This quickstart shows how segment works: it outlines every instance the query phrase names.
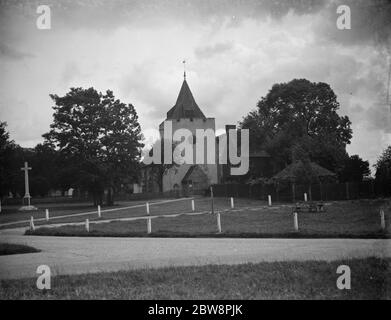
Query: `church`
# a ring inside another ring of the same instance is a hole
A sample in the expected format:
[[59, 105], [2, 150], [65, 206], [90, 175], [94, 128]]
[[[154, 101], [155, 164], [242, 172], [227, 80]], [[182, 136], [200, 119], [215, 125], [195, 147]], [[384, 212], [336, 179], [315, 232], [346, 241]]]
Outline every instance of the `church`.
[[[173, 132], [179, 129], [187, 129], [192, 133], [194, 142], [197, 129], [211, 129], [215, 133], [215, 118], [207, 118], [197, 104], [186, 80], [186, 74], [184, 74], [184, 79], [178, 96], [175, 104], [167, 113], [166, 119], [159, 125], [160, 137], [168, 136], [164, 133], [165, 122], [170, 122]], [[167, 170], [163, 176], [163, 192], [174, 190], [175, 191], [180, 191], [185, 194], [207, 189], [209, 185], [218, 183], [217, 161], [213, 164], [184, 164], [179, 166], [175, 166]]]
[[[215, 124], [215, 118], [206, 116], [198, 105], [192, 93], [186, 78], [186, 73], [184, 73], [184, 79], [174, 106], [166, 113], [166, 118], [159, 126], [160, 142], [167, 138], [166, 127], [172, 128], [169, 133], [171, 140], [174, 132], [179, 129], [186, 129], [190, 131], [193, 137], [193, 144], [195, 144], [196, 133], [197, 129], [207, 130], [211, 129], [214, 133], [213, 137], [215, 160], [213, 163], [205, 161], [201, 164], [187, 164], [175, 165], [167, 167], [161, 164], [155, 164], [143, 165], [140, 171], [139, 183], [134, 186], [134, 193], [158, 193], [162, 192], [171, 195], [179, 195], [184, 196], [196, 194], [204, 194], [210, 185], [227, 182], [231, 177], [229, 173], [232, 166], [229, 162], [228, 153], [230, 146], [225, 144], [219, 149], [220, 137], [225, 136], [225, 141], [230, 140], [229, 133], [236, 129], [236, 125], [226, 125], [224, 134], [218, 137], [215, 136], [216, 129]], [[206, 161], [207, 154], [211, 150], [206, 150], [207, 144], [205, 143], [204, 156]], [[223, 164], [221, 160], [223, 154], [228, 161]], [[252, 157], [258, 159], [259, 155], [254, 156], [250, 154], [250, 166]], [[193, 154], [195, 157], [195, 145], [193, 145]], [[266, 154], [265, 158], [270, 157]]]
[[[190, 164], [174, 165], [169, 168], [161, 168], [164, 166], [154, 164], [143, 166], [140, 176], [139, 192], [146, 193], [164, 192], [185, 195], [197, 193], [203, 193], [209, 186], [220, 182], [219, 176], [218, 155], [216, 155], [216, 162], [213, 164]], [[186, 79], [186, 73], [184, 73], [184, 79], [174, 106], [166, 113], [166, 118], [159, 126], [160, 140], [167, 136], [165, 129], [168, 123], [172, 129], [171, 134], [179, 129], [186, 129], [190, 131], [195, 139], [197, 129], [201, 129], [205, 130], [210, 129], [215, 133], [215, 118], [205, 116], [195, 100], [188, 83]]]

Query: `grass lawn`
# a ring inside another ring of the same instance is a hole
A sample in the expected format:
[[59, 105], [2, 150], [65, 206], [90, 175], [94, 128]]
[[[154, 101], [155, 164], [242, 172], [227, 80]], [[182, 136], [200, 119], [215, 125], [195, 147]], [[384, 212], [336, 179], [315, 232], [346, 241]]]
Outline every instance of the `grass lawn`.
[[0, 256], [5, 255], [19, 254], [28, 253], [40, 252], [40, 250], [34, 248], [26, 245], [15, 244], [7, 243], [0, 243]]
[[[97, 208], [88, 203], [76, 203], [74, 204], [51, 204], [39, 206], [37, 211], [23, 212], [18, 211], [16, 207], [12, 210], [3, 209], [2, 213], [0, 214], [0, 229], [15, 227], [26, 227], [29, 225], [28, 221], [32, 215], [34, 217], [35, 225], [43, 225], [48, 223], [45, 220], [45, 208], [49, 209], [50, 218], [55, 217], [57, 219], [51, 219], [49, 223], [58, 223], [81, 222], [88, 218], [90, 221], [99, 220], [97, 213]], [[136, 200], [138, 201], [119, 201], [112, 207], [101, 206], [102, 214], [101, 219], [111, 219], [133, 217], [137, 217], [146, 215], [146, 201]], [[191, 198], [182, 200], [178, 199], [159, 199], [149, 200], [151, 215], [160, 215], [187, 212], [191, 212]], [[210, 210], [210, 200], [207, 198], [199, 198], [195, 200], [197, 211], [206, 210]], [[265, 205], [264, 201], [257, 200], [237, 199], [236, 204], [237, 207], [242, 207], [246, 205]], [[224, 209], [229, 208], [230, 203], [228, 199], [219, 198], [215, 200], [217, 208]], [[13, 225], [1, 226], [4, 223], [13, 223]], [[164, 201], [168, 203], [157, 204]]]
[[[36, 279], [4, 280], [0, 281], [0, 299], [391, 299], [391, 271], [390, 266], [391, 260], [383, 260], [376, 258], [368, 258], [329, 262], [314, 261], [306, 262], [281, 262], [234, 265], [218, 265], [183, 267], [173, 267], [157, 269], [150, 269], [68, 276], [57, 276], [52, 278], [50, 290], [44, 291], [37, 290]], [[336, 286], [336, 281], [339, 276], [336, 272], [338, 265], [348, 265], [351, 270], [351, 290], [339, 290]]]
[[[98, 209], [90, 204], [92, 203], [69, 203], [65, 204], [57, 203], [52, 203], [48, 204], [37, 204], [38, 210], [34, 211], [18, 211], [20, 206], [3, 207], [0, 216], [0, 224], [29, 220], [32, 215], [36, 219], [45, 219], [45, 209], [49, 209], [50, 217], [67, 216], [68, 218], [52, 220], [55, 222], [60, 222], [81, 221], [86, 218], [95, 218], [97, 214], [93, 214], [76, 218], [75, 214], [92, 212]], [[124, 202], [123, 201], [116, 203], [115, 207], [110, 207], [110, 209], [116, 208], [119, 209], [122, 207], [133, 206], [145, 204], [145, 201], [130, 201]], [[15, 227], [26, 226], [26, 223], [21, 223], [20, 225], [16, 224]], [[124, 216], [126, 210], [118, 212]], [[102, 206], [102, 211], [109, 208]], [[102, 215], [106, 217], [109, 215], [104, 213]], [[37, 222], [37, 224], [47, 223], [45, 222]], [[128, 214], [129, 210], [127, 210]]]
[[[26, 234], [62, 236], [144, 236], [167, 237], [267, 237], [310, 238], [390, 238], [391, 234], [391, 228], [390, 224], [391, 216], [390, 210], [385, 210], [386, 220], [386, 231], [381, 231], [379, 209], [383, 202], [375, 200], [349, 201], [331, 202], [326, 207], [326, 212], [318, 213], [299, 213], [298, 217], [299, 223], [299, 232], [294, 232], [293, 223], [292, 208], [287, 205], [277, 205], [270, 208], [255, 200], [242, 200], [235, 204], [235, 210], [229, 210], [229, 200], [221, 198], [216, 200], [215, 207], [219, 210], [228, 210], [221, 213], [222, 234], [217, 234], [216, 216], [211, 214], [193, 215], [184, 215], [172, 218], [166, 217], [152, 218], [152, 234], [146, 235], [147, 226], [146, 220], [126, 221], [118, 221], [96, 224], [90, 224], [90, 233], [86, 232], [84, 226], [42, 227]], [[185, 207], [183, 202], [177, 202], [151, 208], [151, 214], [159, 215], [190, 211]], [[205, 199], [200, 199], [196, 201], [197, 211], [208, 210], [210, 203]], [[108, 218], [102, 215], [102, 219]], [[129, 212], [128, 216], [132, 216]]]

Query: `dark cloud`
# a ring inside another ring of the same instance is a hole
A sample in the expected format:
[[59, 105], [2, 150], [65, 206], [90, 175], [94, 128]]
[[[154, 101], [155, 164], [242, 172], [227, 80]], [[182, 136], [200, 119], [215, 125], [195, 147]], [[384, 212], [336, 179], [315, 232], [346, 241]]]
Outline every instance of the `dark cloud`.
[[[242, 1], [234, 0], [157, 0], [48, 0], [44, 2], [51, 7], [53, 15], [53, 24], [59, 26], [66, 26], [70, 28], [80, 28], [91, 27], [95, 29], [99, 27], [102, 31], [120, 26], [125, 23], [131, 25], [135, 23], [144, 25], [161, 23], [163, 19], [187, 24], [197, 21], [230, 17], [234, 16], [239, 20], [245, 18], [251, 18], [260, 19], [268, 17], [278, 19], [290, 12], [298, 15], [316, 13], [326, 5], [328, 1], [320, 0], [246, 0]], [[32, 16], [36, 15], [36, 7], [42, 4], [42, 0], [24, 0], [14, 1], [0, 0], [0, 8], [21, 11], [26, 15]]]
[[224, 42], [226, 43], [217, 43], [213, 45], [209, 45], [195, 48], [195, 53], [196, 57], [202, 59], [209, 58], [215, 55], [223, 53], [230, 51], [233, 47], [233, 44], [229, 42]]
[[21, 60], [21, 59], [34, 57], [34, 55], [29, 53], [22, 52], [4, 43], [0, 43], [0, 58], [2, 58], [12, 60]]
[[[386, 51], [389, 55], [391, 52], [391, 0], [336, 0], [329, 2], [322, 12], [322, 20], [315, 26], [320, 42], [325, 41], [332, 41], [346, 46], [357, 45], [372, 45]], [[351, 30], [340, 30], [336, 27], [336, 23], [338, 16], [336, 12], [339, 5], [348, 5], [351, 11]]]
[[[123, 26], [151, 27], [167, 23], [188, 24], [212, 21], [222, 21], [232, 17], [230, 27], [238, 26], [243, 19], [263, 20], [271, 17], [275, 24], [289, 13], [296, 15], [319, 15], [323, 18], [313, 28], [317, 28], [319, 41], [334, 41], [347, 45], [351, 45], [363, 43], [371, 43], [381, 47], [387, 47], [390, 53], [391, 31], [391, 0], [245, 0], [197, 0], [90, 0], [48, 0], [44, 2], [51, 7], [53, 28], [65, 29], [92, 28], [102, 33]], [[31, 18], [31, 22], [28, 26], [33, 26], [37, 6], [42, 4], [42, 0], [30, 0], [10, 1], [0, 0], [0, 15], [2, 19], [6, 18], [5, 13], [15, 12]], [[336, 12], [338, 5], [348, 5], [351, 9], [352, 30], [337, 30], [336, 25], [337, 16]]]
[[[2, 60], [11, 65], [12, 72], [3, 74], [9, 86], [3, 95], [15, 95], [24, 79], [25, 90], [23, 100], [30, 105], [33, 100], [37, 110], [48, 102], [40, 103], [38, 92], [34, 98], [35, 86], [51, 92], [60, 91], [76, 82], [83, 82], [110, 87], [122, 100], [134, 103], [139, 113], [148, 125], [160, 121], [174, 103], [180, 87], [183, 72], [181, 62], [184, 57], [189, 61], [187, 68], [188, 81], [198, 104], [207, 116], [214, 116], [219, 127], [227, 123], [234, 123], [254, 107], [257, 100], [264, 96], [274, 83], [287, 82], [295, 78], [302, 78], [329, 83], [335, 91], [341, 104], [341, 114], [347, 114], [353, 120], [357, 147], [377, 144], [377, 136], [389, 131], [387, 108], [375, 101], [385, 101], [388, 64], [386, 59], [391, 27], [390, 0], [332, 0], [328, 1], [314, 0], [104, 0], [44, 0], [52, 8], [52, 28], [50, 32], [36, 31], [36, 6], [43, 4], [41, 0], [0, 0], [0, 39], [0, 52]], [[341, 4], [350, 5], [352, 12], [352, 29], [343, 31], [336, 29], [337, 7]], [[6, 110], [2, 104], [0, 111], [26, 116], [22, 106]], [[25, 52], [39, 52], [35, 59], [19, 63], [19, 69], [14, 61], [32, 56]], [[41, 74], [47, 62], [50, 70], [45, 79]], [[7, 115], [11, 123], [24, 121]], [[100, 63], [102, 67], [97, 69], [89, 61]], [[118, 59], [118, 65], [111, 60]]]

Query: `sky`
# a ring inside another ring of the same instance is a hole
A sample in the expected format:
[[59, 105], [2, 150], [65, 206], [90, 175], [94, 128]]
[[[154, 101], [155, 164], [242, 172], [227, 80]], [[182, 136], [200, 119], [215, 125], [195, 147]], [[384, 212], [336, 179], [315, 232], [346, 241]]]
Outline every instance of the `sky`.
[[[48, 94], [65, 95], [71, 87], [93, 87], [102, 92], [110, 89], [122, 102], [134, 104], [143, 131], [147, 133], [165, 119], [166, 112], [174, 105], [183, 79], [183, 60], [186, 60], [187, 81], [199, 106], [207, 117], [215, 117], [218, 133], [227, 124], [237, 124], [276, 83], [288, 82], [296, 78], [305, 78], [314, 82], [325, 82], [331, 85], [340, 103], [339, 115], [348, 115], [352, 122], [353, 138], [347, 149], [350, 154], [358, 154], [373, 165], [379, 155], [391, 142], [391, 110], [387, 102], [387, 86], [391, 47], [391, 2], [387, 0], [372, 1], [364, 0], [327, 1], [313, 0], [272, 1], [252, 0], [118, 0], [34, 1], [0, 0], [0, 121], [7, 121], [11, 138], [21, 146], [32, 147], [43, 141], [42, 134], [48, 132], [52, 119], [52, 101]], [[337, 29], [337, 7], [343, 3], [351, 8], [351, 30]], [[51, 29], [37, 29], [37, 7], [44, 4], [51, 8]]]

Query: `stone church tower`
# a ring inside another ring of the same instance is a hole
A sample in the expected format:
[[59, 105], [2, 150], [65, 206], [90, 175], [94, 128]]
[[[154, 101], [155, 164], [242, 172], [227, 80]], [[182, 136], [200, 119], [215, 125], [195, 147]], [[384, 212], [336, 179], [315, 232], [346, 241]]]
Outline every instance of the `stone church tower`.
[[[209, 185], [218, 183], [218, 178], [217, 157], [215, 164], [185, 164], [171, 168], [164, 174], [162, 184], [163, 188], [163, 192], [172, 191], [177, 191], [185, 195], [193, 193], [201, 192], [207, 189]], [[184, 75], [184, 79], [177, 99], [175, 104], [167, 113], [166, 119], [160, 124], [159, 129], [161, 138], [164, 138], [164, 128], [165, 122], [171, 122], [173, 132], [178, 129], [189, 129], [195, 138], [196, 133], [196, 129], [212, 129], [215, 133], [215, 118], [207, 118], [197, 104], [186, 80], [186, 75]], [[195, 156], [195, 145], [193, 145], [193, 153]]]

